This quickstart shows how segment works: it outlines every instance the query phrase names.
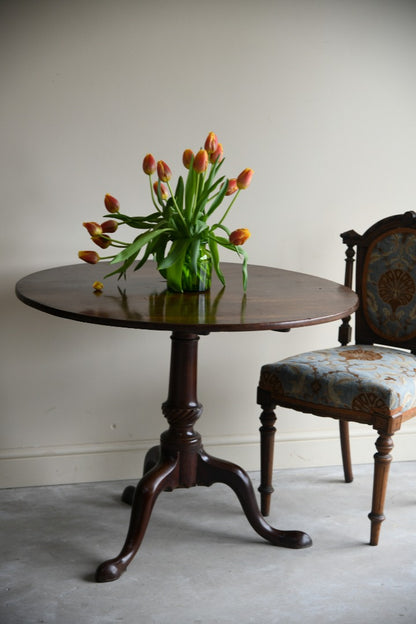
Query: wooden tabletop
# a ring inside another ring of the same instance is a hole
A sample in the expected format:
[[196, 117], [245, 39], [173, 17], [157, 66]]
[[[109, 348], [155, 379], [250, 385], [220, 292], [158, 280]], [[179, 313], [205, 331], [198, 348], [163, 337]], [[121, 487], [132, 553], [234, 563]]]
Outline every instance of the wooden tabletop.
[[[351, 314], [358, 306], [358, 298], [351, 290], [332, 281], [301, 273], [263, 266], [249, 265], [247, 293], [243, 293], [241, 265], [232, 263], [221, 263], [226, 282], [224, 288], [214, 275], [210, 291], [203, 293], [171, 293], [166, 290], [166, 283], [157, 271], [154, 262], [149, 262], [137, 272], [130, 271], [126, 280], [115, 277], [103, 278], [112, 268], [106, 263], [88, 265], [83, 263], [43, 270], [24, 277], [16, 284], [16, 293], [19, 299], [28, 305], [50, 314], [79, 321], [107, 325], [158, 330], [184, 331], [200, 334], [217, 331], [240, 331], [281, 330], [333, 321]], [[96, 293], [91, 285], [97, 280], [104, 282], [104, 290]]]

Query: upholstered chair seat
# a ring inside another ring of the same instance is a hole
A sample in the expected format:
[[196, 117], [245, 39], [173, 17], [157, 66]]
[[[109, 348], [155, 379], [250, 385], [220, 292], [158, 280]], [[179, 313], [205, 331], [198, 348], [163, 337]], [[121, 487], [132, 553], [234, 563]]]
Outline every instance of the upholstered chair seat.
[[279, 403], [295, 404], [304, 411], [323, 408], [326, 413], [345, 418], [353, 417], [354, 421], [367, 423], [369, 418], [406, 420], [416, 415], [416, 355], [393, 348], [369, 345], [350, 345], [303, 353], [278, 362], [264, 365], [261, 370], [260, 386], [271, 393], [274, 398], [279, 398]]
[[344, 285], [354, 287], [354, 264], [356, 255], [355, 288], [361, 303], [355, 315], [355, 344], [351, 344], [352, 330], [349, 317], [343, 320], [338, 337], [341, 346], [302, 353], [261, 367], [256, 401], [261, 405], [261, 508], [264, 515], [269, 513], [271, 496], [273, 492], [272, 479], [276, 405], [315, 415], [336, 418], [339, 424], [345, 482], [353, 481], [350, 450], [349, 421], [371, 425], [378, 433], [375, 455], [372, 506], [369, 515], [371, 523], [370, 545], [378, 545], [381, 524], [384, 519], [384, 506], [393, 442], [392, 437], [401, 427], [403, 423], [416, 415], [416, 212], [407, 212], [383, 219], [372, 226], [362, 236], [351, 230], [340, 235], [347, 246]]

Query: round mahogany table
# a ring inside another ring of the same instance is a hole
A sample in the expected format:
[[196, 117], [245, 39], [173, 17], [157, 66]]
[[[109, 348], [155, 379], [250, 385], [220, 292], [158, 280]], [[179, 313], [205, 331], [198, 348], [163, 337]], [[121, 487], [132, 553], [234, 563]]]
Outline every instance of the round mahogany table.
[[[243, 292], [240, 264], [221, 263], [226, 282], [225, 288], [214, 278], [210, 291], [203, 293], [170, 293], [153, 262], [149, 262], [137, 272], [131, 272], [126, 280], [102, 279], [111, 269], [105, 262], [95, 265], [78, 264], [43, 270], [23, 278], [16, 284], [16, 295], [27, 305], [57, 316], [90, 323], [171, 332], [171, 358], [168, 397], [161, 407], [169, 425], [168, 430], [162, 433], [159, 446], [151, 448], [146, 456], [143, 476], [136, 487], [126, 488], [122, 499], [132, 503], [131, 517], [126, 540], [118, 556], [101, 564], [96, 571], [97, 582], [111, 581], [119, 578], [135, 555], [143, 539], [155, 501], [162, 490], [200, 485], [209, 486], [216, 482], [224, 483], [234, 491], [250, 524], [259, 535], [274, 545], [301, 549], [312, 544], [310, 537], [302, 531], [282, 531], [269, 525], [260, 512], [251, 482], [246, 472], [236, 465], [208, 455], [202, 445], [201, 437], [193, 428], [203, 410], [197, 398], [197, 351], [199, 336], [215, 332], [277, 330], [286, 331], [292, 328], [329, 322], [349, 316], [358, 306], [358, 298], [351, 290], [334, 282], [301, 273], [263, 266], [249, 266], [247, 293]], [[91, 285], [97, 280], [104, 281], [104, 291], [96, 292]]]

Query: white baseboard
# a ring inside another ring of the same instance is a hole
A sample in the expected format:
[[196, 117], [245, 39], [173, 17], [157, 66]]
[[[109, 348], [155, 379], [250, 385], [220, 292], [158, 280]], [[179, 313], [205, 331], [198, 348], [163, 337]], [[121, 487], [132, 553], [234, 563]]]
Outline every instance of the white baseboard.
[[[0, 451], [0, 488], [5, 488], [129, 479], [134, 483], [141, 477], [144, 458], [147, 450], [159, 441], [146, 439], [145, 441], [35, 448], [9, 449]], [[307, 432], [277, 435], [274, 468], [302, 468], [341, 464], [338, 431], [335, 427], [332, 431]], [[208, 453], [228, 460], [240, 465], [249, 471], [259, 471], [259, 441], [257, 436], [232, 436], [221, 438], [205, 437], [205, 448]], [[366, 428], [365, 432], [351, 432], [351, 449], [353, 464], [371, 463], [375, 448], [376, 432]], [[394, 436], [395, 447], [392, 455], [395, 461], [408, 461], [416, 459], [416, 427], [408, 427]]]

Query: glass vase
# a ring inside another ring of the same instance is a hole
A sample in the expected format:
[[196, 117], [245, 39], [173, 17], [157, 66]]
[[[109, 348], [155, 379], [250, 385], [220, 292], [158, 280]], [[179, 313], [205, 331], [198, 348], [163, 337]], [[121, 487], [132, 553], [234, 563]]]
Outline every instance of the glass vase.
[[203, 292], [209, 290], [211, 285], [212, 269], [212, 259], [210, 251], [203, 245], [201, 245], [196, 265], [196, 271], [189, 253], [186, 254], [181, 276], [179, 280], [177, 275], [169, 269], [166, 270], [166, 277], [168, 290], [176, 292]]

